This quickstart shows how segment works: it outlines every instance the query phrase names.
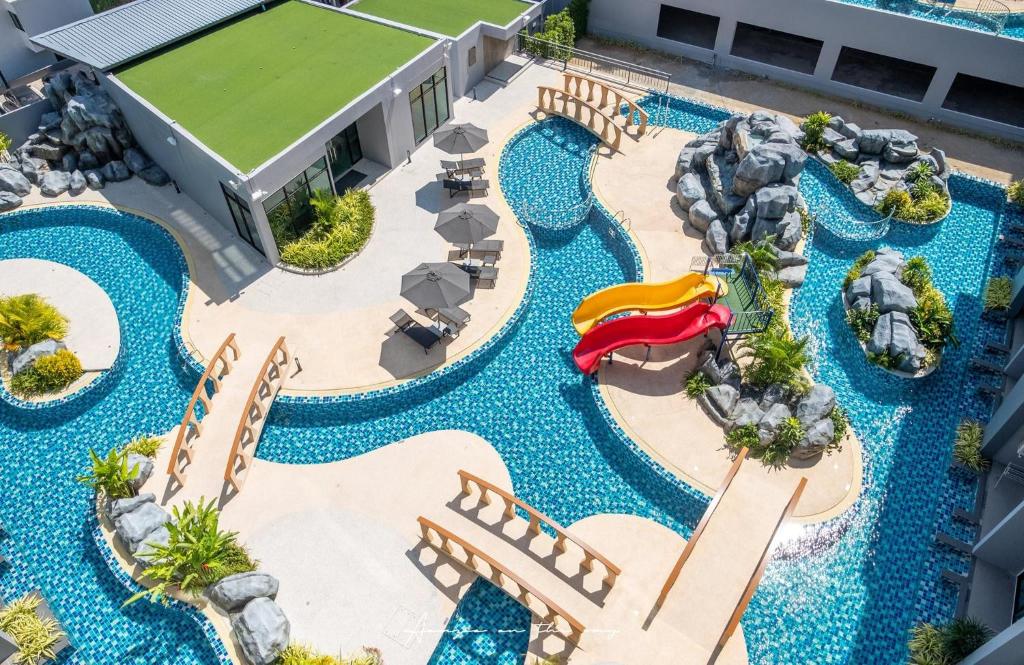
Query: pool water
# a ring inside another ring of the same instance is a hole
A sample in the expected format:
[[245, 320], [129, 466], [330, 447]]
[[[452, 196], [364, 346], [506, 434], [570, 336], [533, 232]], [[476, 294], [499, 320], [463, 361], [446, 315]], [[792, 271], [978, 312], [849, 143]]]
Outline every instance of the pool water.
[[[1005, 26], [1000, 26], [998, 18], [994, 15], [990, 16], [973, 12], [943, 7], [941, 2], [938, 7], [919, 0], [839, 0], [840, 2], [893, 12], [968, 29], [991, 33], [999, 32], [1000, 36], [1016, 39], [1024, 39], [1024, 21], [1019, 13], [1011, 13], [1006, 20]], [[953, 2], [949, 2], [950, 8]]]
[[202, 633], [187, 613], [144, 602], [120, 609], [130, 594], [111, 574], [93, 540], [92, 491], [74, 480], [87, 467], [89, 446], [105, 451], [139, 434], [168, 431], [179, 419], [197, 377], [186, 370], [171, 338], [188, 272], [174, 239], [148, 220], [115, 211], [84, 207], [65, 207], [0, 215], [0, 259], [31, 257], [64, 263], [90, 277], [107, 292], [118, 314], [123, 344], [117, 370], [98, 387], [64, 405], [32, 410], [18, 409], [0, 401], [0, 517], [9, 535], [0, 538], [0, 551], [10, 562], [0, 570], [0, 597], [10, 600], [39, 587], [64, 626], [75, 649], [61, 660], [96, 665], [205, 665], [218, 660]]

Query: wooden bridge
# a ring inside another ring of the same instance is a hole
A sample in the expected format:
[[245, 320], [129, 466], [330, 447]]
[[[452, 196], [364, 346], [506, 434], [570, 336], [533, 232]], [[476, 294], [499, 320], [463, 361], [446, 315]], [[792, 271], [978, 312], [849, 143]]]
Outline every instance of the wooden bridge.
[[538, 108], [548, 114], [555, 115], [575, 121], [599, 138], [604, 144], [614, 150], [620, 150], [623, 136], [628, 135], [638, 138], [646, 133], [649, 121], [648, 114], [624, 93], [602, 82], [579, 74], [564, 72], [562, 89], [538, 85]]

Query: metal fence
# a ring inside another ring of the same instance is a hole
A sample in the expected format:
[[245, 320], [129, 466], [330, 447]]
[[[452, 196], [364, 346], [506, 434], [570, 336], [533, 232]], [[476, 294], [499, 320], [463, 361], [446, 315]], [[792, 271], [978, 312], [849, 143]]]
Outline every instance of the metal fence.
[[568, 69], [614, 82], [623, 86], [659, 92], [668, 92], [671, 76], [666, 72], [556, 43], [520, 33], [517, 42], [517, 52], [563, 63], [563, 69]]
[[748, 254], [719, 254], [708, 257], [694, 257], [691, 261], [691, 270], [721, 277], [727, 282], [729, 290], [723, 300], [732, 310], [733, 317], [724, 337], [734, 338], [764, 332], [770, 324], [775, 314], [752, 260]]

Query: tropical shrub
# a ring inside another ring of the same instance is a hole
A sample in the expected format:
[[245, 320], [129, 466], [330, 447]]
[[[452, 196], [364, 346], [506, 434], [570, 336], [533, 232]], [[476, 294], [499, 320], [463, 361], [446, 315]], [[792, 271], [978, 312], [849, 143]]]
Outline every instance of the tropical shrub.
[[845, 410], [839, 406], [835, 406], [830, 414], [834, 427], [834, 434], [831, 446], [827, 450], [829, 453], [834, 450], [838, 450], [840, 447], [849, 430], [849, 421], [848, 416]]
[[189, 501], [173, 508], [173, 519], [165, 525], [169, 533], [167, 545], [152, 543], [150, 553], [143, 555], [149, 564], [144, 574], [157, 583], [152, 588], [141, 591], [124, 603], [130, 604], [144, 597], [165, 602], [168, 589], [173, 585], [185, 592], [196, 596], [206, 587], [231, 574], [255, 570], [257, 564], [251, 561], [244, 549], [239, 546], [236, 533], [219, 529], [219, 513], [212, 500], [208, 503], [201, 499], [197, 505]]
[[0, 631], [10, 635], [19, 651], [15, 654], [15, 662], [25, 664], [34, 664], [44, 659], [55, 660], [54, 646], [65, 636], [54, 618], [41, 618], [36, 611], [42, 602], [41, 598], [34, 596], [26, 596], [11, 602], [0, 611]]
[[280, 654], [276, 665], [383, 665], [382, 654], [377, 648], [365, 647], [359, 652], [344, 658], [340, 658], [320, 653], [311, 647], [299, 644], [291, 644]]
[[1010, 306], [1012, 297], [1013, 281], [1010, 277], [1003, 276], [990, 278], [987, 285], [984, 298], [984, 309], [987, 311], [1007, 311]]
[[863, 309], [849, 308], [846, 313], [846, 316], [848, 324], [859, 341], [865, 343], [870, 340], [876, 323], [880, 315], [877, 305], [873, 303], [869, 307]]
[[123, 447], [123, 452], [127, 454], [136, 454], [152, 458], [156, 456], [163, 443], [163, 439], [159, 437], [151, 435], [142, 435], [133, 439]]
[[797, 417], [788, 417], [781, 425], [774, 439], [763, 446], [757, 446], [753, 451], [760, 455], [763, 463], [769, 466], [778, 467], [784, 465], [797, 445], [805, 437], [805, 430]]
[[92, 466], [89, 472], [78, 477], [78, 481], [94, 489], [96, 493], [112, 500], [135, 496], [135, 490], [133, 484], [139, 473], [138, 465], [133, 465], [129, 468], [126, 451], [122, 450], [111, 449], [105, 457], [101, 457], [90, 447], [89, 454]]
[[62, 391], [83, 375], [82, 363], [74, 353], [66, 349], [61, 349], [53, 354], [41, 357], [32, 364], [14, 375], [11, 380], [11, 389], [14, 394], [24, 397], [32, 397]]
[[1024, 206], [1024, 180], [1018, 180], [1010, 184], [1007, 190], [1009, 202], [1010, 201], [1020, 206]]
[[877, 253], [873, 250], [868, 250], [855, 261], [847, 273], [845, 277], [843, 286], [844, 290], [849, 288], [850, 284], [861, 276], [863, 270], [873, 261]]
[[807, 151], [814, 153], [824, 150], [826, 146], [823, 139], [824, 131], [831, 119], [831, 115], [823, 111], [818, 111], [806, 117], [800, 128], [806, 133], [801, 146]]
[[769, 236], [759, 241], [744, 241], [733, 246], [729, 253], [741, 256], [745, 254], [749, 255], [755, 268], [759, 274], [766, 274], [777, 269], [778, 265], [778, 258], [773, 249], [774, 236]]
[[930, 179], [934, 172], [930, 164], [926, 162], [916, 162], [905, 174], [904, 179], [909, 182], [916, 183], [924, 180], [926, 181]]
[[928, 284], [927, 288], [915, 293], [919, 305], [910, 312], [911, 323], [917, 331], [919, 340], [924, 347], [940, 352], [948, 344], [959, 344], [955, 334], [953, 316], [946, 303], [943, 295], [933, 285]]
[[575, 38], [579, 38], [586, 34], [588, 30], [590, 0], [571, 0], [568, 5], [567, 9], [573, 21]]
[[770, 330], [752, 337], [744, 344], [750, 350], [752, 359], [745, 371], [746, 377], [750, 383], [762, 387], [777, 383], [785, 386], [796, 392], [804, 392], [807, 387], [807, 380], [802, 371], [808, 360], [807, 345], [810, 339], [806, 336], [796, 339], [786, 331]]
[[693, 400], [703, 395], [712, 385], [709, 379], [699, 370], [696, 370], [689, 375], [685, 381], [685, 387], [687, 396]]
[[944, 216], [948, 213], [951, 202], [947, 193], [936, 186], [926, 177], [921, 177], [913, 182], [909, 191], [898, 189], [891, 189], [876, 208], [880, 213], [887, 215], [891, 214], [898, 219], [906, 221], [924, 223], [937, 220]]
[[925, 623], [919, 624], [912, 629], [908, 644], [911, 665], [955, 665], [979, 648], [992, 637], [992, 631], [986, 625], [975, 619], [968, 617], [954, 620], [941, 626]]
[[323, 270], [337, 265], [346, 258], [361, 249], [369, 239], [374, 224], [375, 210], [369, 195], [365, 190], [350, 190], [340, 197], [326, 192], [317, 192], [309, 202], [314, 212], [314, 220], [310, 228], [300, 237], [295, 237], [290, 228], [279, 221], [271, 224], [284, 263], [308, 270]]
[[900, 276], [900, 281], [907, 286], [916, 294], [924, 292], [931, 283], [932, 279], [932, 275], [930, 267], [924, 257], [920, 256], [916, 256], [907, 260]]
[[981, 450], [984, 432], [983, 427], [979, 422], [972, 420], [963, 420], [958, 428], [953, 453], [954, 459], [968, 469], [978, 473], [988, 468], [989, 462], [982, 455]]
[[0, 338], [7, 350], [18, 350], [48, 339], [59, 340], [63, 339], [67, 332], [67, 321], [56, 309], [37, 294], [24, 294], [0, 299]]
[[913, 199], [908, 191], [893, 188], [888, 191], [882, 201], [878, 206], [878, 211], [885, 215], [892, 215], [899, 219], [910, 220], [913, 215]]
[[571, 55], [576, 39], [576, 29], [573, 17], [568, 8], [557, 13], [549, 15], [545, 20], [544, 29], [532, 36], [543, 42], [529, 42], [526, 50], [540, 57], [561, 60], [567, 60]]
[[6, 134], [0, 131], [0, 154], [7, 154], [9, 149], [12, 145], [12, 139]]
[[831, 165], [830, 169], [837, 179], [847, 185], [853, 182], [857, 178], [861, 171], [860, 167], [844, 160], [839, 160]]
[[757, 426], [752, 424], [736, 428], [726, 433], [725, 439], [728, 446], [732, 449], [737, 451], [745, 447], [753, 451], [760, 449], [760, 440]]

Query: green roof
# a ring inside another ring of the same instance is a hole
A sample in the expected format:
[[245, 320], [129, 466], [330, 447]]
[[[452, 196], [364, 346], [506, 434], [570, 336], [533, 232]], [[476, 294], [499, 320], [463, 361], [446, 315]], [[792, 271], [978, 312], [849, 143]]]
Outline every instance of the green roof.
[[531, 8], [532, 4], [519, 0], [360, 0], [357, 4], [351, 5], [350, 9], [411, 26], [450, 36], [457, 36], [478, 22], [482, 21], [503, 27], [508, 25], [511, 21]]
[[428, 47], [434, 40], [416, 34], [292, 0], [228, 24], [116, 72], [120, 80], [244, 173], [252, 171], [374, 86]]

